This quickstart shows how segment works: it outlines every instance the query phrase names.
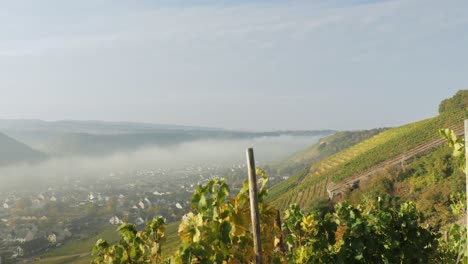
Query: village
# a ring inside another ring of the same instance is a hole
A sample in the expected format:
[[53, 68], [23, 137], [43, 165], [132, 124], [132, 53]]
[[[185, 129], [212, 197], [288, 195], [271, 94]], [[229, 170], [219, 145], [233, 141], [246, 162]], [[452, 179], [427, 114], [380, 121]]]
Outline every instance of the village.
[[125, 222], [133, 223], [141, 228], [148, 221], [159, 215], [165, 217], [168, 223], [179, 220], [190, 208], [191, 195], [197, 186], [205, 183], [211, 179], [221, 177], [226, 178], [230, 185], [232, 192], [240, 188], [245, 177], [246, 168], [244, 164], [212, 166], [204, 165], [174, 169], [146, 169], [125, 172], [121, 171], [113, 172], [90, 179], [68, 179], [62, 184], [53, 185], [44, 190], [21, 192], [14, 190], [0, 193], [0, 257], [4, 260], [16, 260], [37, 255], [56, 247], [60, 247], [69, 241], [85, 239], [98, 231], [105, 225], [119, 225]]

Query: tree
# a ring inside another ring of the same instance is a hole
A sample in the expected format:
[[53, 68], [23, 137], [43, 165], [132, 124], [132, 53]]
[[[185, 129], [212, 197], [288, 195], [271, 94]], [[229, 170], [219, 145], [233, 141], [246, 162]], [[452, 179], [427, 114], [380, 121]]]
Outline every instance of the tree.
[[468, 90], [460, 90], [451, 98], [443, 100], [440, 104], [439, 107], [439, 113], [441, 114], [445, 112], [452, 112], [461, 110], [465, 110], [466, 112], [468, 105]]

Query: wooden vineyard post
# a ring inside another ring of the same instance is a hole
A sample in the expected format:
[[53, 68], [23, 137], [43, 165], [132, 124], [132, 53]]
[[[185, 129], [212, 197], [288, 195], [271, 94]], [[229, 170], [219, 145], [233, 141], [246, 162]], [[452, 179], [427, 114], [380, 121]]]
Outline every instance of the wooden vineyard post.
[[277, 244], [277, 248], [282, 252], [285, 253], [286, 251], [286, 247], [284, 241], [284, 237], [286, 237], [286, 235], [284, 231], [283, 233], [281, 226], [282, 228], [280, 212], [279, 210], [276, 210], [276, 216], [275, 223], [276, 227], [280, 230], [280, 240], [278, 246]]
[[249, 180], [249, 190], [250, 202], [251, 216], [253, 236], [255, 256], [256, 258], [256, 264], [262, 264], [262, 253], [261, 246], [260, 227], [260, 223], [258, 201], [257, 187], [256, 170], [254, 156], [253, 148], [248, 148], [246, 152], [247, 156], [247, 161]]
[[[466, 180], [466, 206], [468, 206], [468, 143], [468, 119], [465, 119], [464, 123], [464, 127], [465, 133], [464, 131], [465, 139], [465, 162]], [[466, 210], [465, 212], [466, 216], [466, 220], [465, 225], [468, 231], [468, 212]], [[468, 246], [468, 232], [467, 233], [467, 248]]]

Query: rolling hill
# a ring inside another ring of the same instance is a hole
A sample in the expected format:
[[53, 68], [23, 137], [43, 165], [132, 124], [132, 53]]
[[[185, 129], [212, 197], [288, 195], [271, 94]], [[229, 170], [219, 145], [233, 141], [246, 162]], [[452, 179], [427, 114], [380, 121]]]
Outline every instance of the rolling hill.
[[0, 166], [10, 165], [13, 164], [25, 162], [33, 162], [42, 160], [46, 158], [45, 154], [33, 149], [30, 147], [4, 134], [0, 133]]
[[196, 140], [215, 140], [248, 139], [266, 137], [291, 136], [321, 136], [330, 135], [336, 131], [330, 130], [304, 131], [281, 131], [259, 132], [237, 131], [214, 128], [183, 126], [142, 123], [93, 121], [61, 121], [49, 122], [38, 120], [10, 120], [0, 119], [0, 130], [14, 138], [52, 156], [64, 156], [82, 155], [101, 156], [126, 151], [133, 151], [143, 147], [156, 146], [161, 147], [175, 145]]

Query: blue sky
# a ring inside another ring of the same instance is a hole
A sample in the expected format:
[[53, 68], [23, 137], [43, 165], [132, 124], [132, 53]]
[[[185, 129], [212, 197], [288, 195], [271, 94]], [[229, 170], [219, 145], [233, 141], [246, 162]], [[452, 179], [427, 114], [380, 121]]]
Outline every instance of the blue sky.
[[468, 1], [403, 0], [399, 1], [118, 1], [112, 0], [50, 1], [20, 0], [0, 3], [0, 118], [35, 118], [48, 120], [71, 119], [93, 119], [115, 121], [134, 121], [258, 130], [287, 129], [356, 129], [398, 125], [436, 115], [438, 103], [461, 89], [468, 89], [468, 15]]

